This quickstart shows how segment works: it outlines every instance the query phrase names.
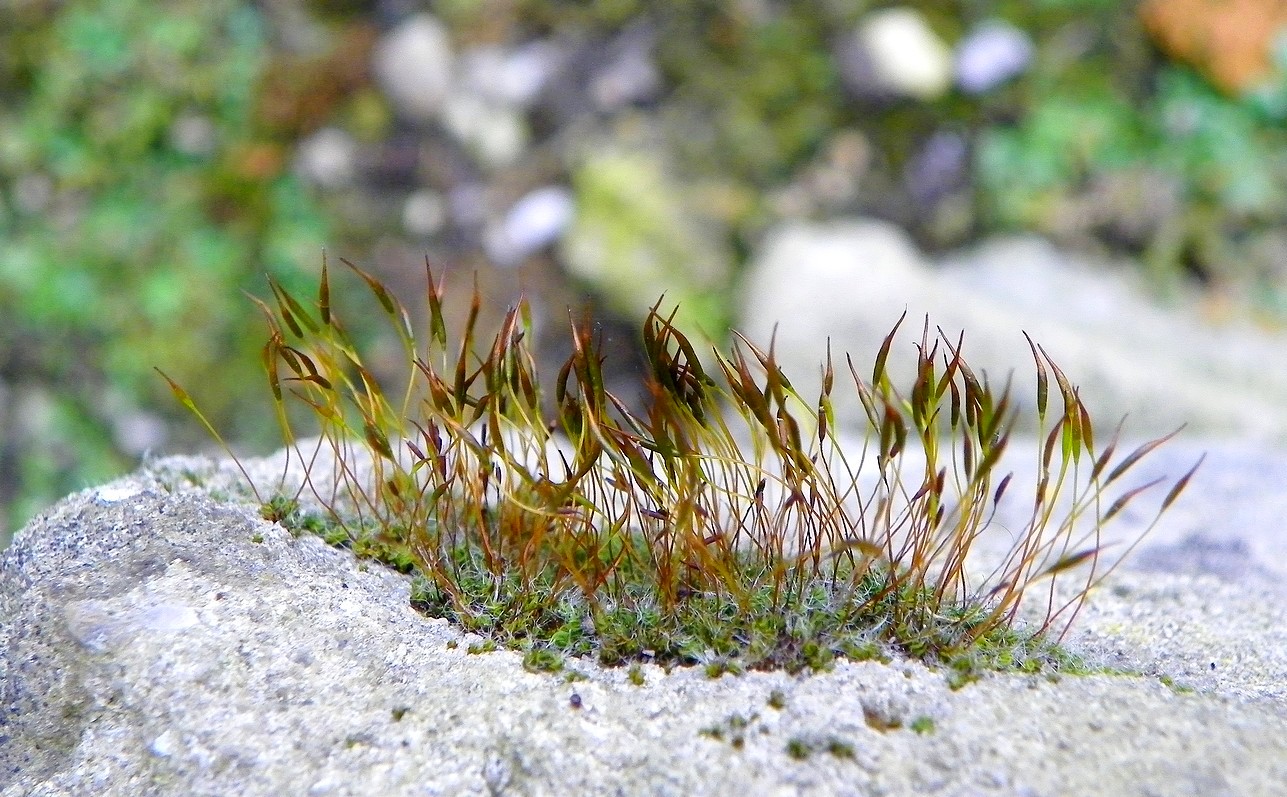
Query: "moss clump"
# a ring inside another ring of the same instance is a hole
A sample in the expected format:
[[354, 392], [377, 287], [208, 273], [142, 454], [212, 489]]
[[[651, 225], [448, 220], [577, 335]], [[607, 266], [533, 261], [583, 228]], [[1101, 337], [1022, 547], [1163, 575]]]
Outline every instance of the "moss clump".
[[[973, 373], [961, 355], [961, 340], [920, 338], [916, 379], [906, 394], [895, 389], [884, 370], [898, 327], [886, 338], [867, 381], [846, 361], [870, 433], [861, 460], [832, 436], [834, 368], [827, 360], [821, 394], [811, 401], [796, 393], [771, 354], [744, 340], [729, 353], [713, 352], [717, 372], [708, 372], [689, 340], [654, 308], [642, 332], [652, 401], [643, 413], [634, 412], [604, 388], [600, 356], [586, 325], [572, 325], [573, 356], [560, 368], [551, 402], [540, 390], [525, 305], [511, 309], [490, 346], [476, 353], [476, 311], [449, 348], [440, 289], [429, 274], [427, 336], [419, 341], [400, 302], [374, 278], [352, 265], [404, 341], [407, 384], [386, 395], [337, 319], [325, 265], [316, 302], [310, 308], [274, 282], [265, 355], [270, 387], [291, 456], [305, 467], [304, 489], [323, 500], [325, 515], [301, 514], [294, 495], [266, 500], [264, 514], [416, 577], [412, 600], [423, 612], [527, 653], [530, 667], [546, 669], [563, 656], [596, 656], [605, 663], [701, 664], [712, 677], [749, 669], [826, 670], [836, 657], [873, 658], [904, 655], [945, 665], [957, 686], [991, 669], [1037, 672], [1076, 665], [1051, 639], [1071, 623], [1090, 589], [1112, 569], [1096, 573], [1103, 527], [1152, 484], [1125, 489], [1111, 502], [1103, 495], [1165, 438], [1144, 445], [1116, 463], [1116, 439], [1098, 451], [1088, 413], [1062, 371], [1034, 344], [1038, 415], [1045, 426], [1032, 518], [989, 578], [975, 582], [965, 563], [1013, 479], [996, 472], [1014, 426], [1009, 396]], [[316, 414], [322, 435], [311, 452], [296, 443], [288, 405], [299, 403]], [[1043, 624], [1021, 631], [1017, 619], [1025, 594], [1039, 585], [1047, 608]], [[1090, 570], [1071, 600], [1059, 604], [1052, 584], [1083, 566]], [[339, 467], [314, 474], [313, 465], [324, 446]], [[1166, 511], [1193, 471], [1175, 481], [1158, 512]], [[171, 381], [177, 397], [205, 422], [189, 395]]]
[[785, 750], [788, 756], [797, 760], [804, 760], [810, 757], [813, 751], [812, 746], [805, 740], [798, 738], [791, 738], [787, 743]]

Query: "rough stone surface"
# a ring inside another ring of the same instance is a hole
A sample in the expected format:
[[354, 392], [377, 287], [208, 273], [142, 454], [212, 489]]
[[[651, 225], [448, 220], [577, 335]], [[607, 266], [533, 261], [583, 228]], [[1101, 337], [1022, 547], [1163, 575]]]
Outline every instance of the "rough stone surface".
[[[630, 685], [625, 672], [572, 661], [583, 680], [525, 672], [515, 653], [469, 654], [471, 638], [408, 607], [408, 580], [260, 520], [249, 505], [228, 500], [239, 492], [233, 468], [199, 459], [167, 459], [116, 483], [72, 496], [29, 524], [0, 562], [0, 796], [88, 795], [830, 794], [1057, 795], [1122, 794], [1287, 795], [1287, 653], [1281, 484], [1287, 476], [1287, 454], [1215, 444], [1206, 467], [1131, 567], [1116, 572], [1087, 606], [1071, 642], [1093, 659], [1143, 675], [1047, 678], [995, 675], [953, 692], [941, 674], [910, 662], [845, 664], [818, 676], [759, 673], [709, 680], [699, 670], [644, 667], [645, 685]], [[1198, 446], [1187, 443], [1155, 463], [1162, 470], [1189, 463]], [[281, 459], [250, 462], [251, 475], [267, 484]], [[1201, 565], [1214, 544], [1234, 553], [1213, 566]], [[1135, 530], [1149, 519], [1142, 515], [1124, 521]], [[776, 689], [785, 704], [769, 705]]]
[[[862, 378], [870, 378], [869, 363], [901, 314], [908, 313], [889, 363], [897, 383], [908, 384], [925, 318], [955, 339], [964, 330], [964, 356], [974, 369], [985, 371], [998, 386], [1013, 374], [1014, 396], [1031, 423], [1036, 374], [1024, 331], [1045, 348], [1080, 391], [1093, 417], [1114, 420], [1129, 415], [1128, 428], [1140, 434], [1163, 434], [1185, 424], [1198, 433], [1287, 441], [1287, 336], [1233, 323], [1217, 325], [1204, 321], [1194, 303], [1180, 298], [1165, 310], [1147, 293], [1134, 273], [1061, 253], [1040, 239], [1029, 237], [1000, 238], [932, 264], [899, 228], [873, 220], [850, 220], [823, 224], [788, 224], [769, 236], [747, 275], [739, 326], [755, 342], [775, 340], [777, 357], [805, 394], [816, 393], [828, 338], [842, 374], [844, 352], [852, 352]], [[836, 389], [841, 398], [851, 398], [852, 390]], [[856, 418], [857, 400], [846, 404]]]

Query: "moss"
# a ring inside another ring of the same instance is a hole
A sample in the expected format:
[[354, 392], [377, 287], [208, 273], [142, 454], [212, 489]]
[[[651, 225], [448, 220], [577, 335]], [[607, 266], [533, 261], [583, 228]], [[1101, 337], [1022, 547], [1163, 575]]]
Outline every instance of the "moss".
[[[300, 490], [341, 495], [363, 510], [359, 517], [335, 503], [322, 515], [302, 511], [295, 496], [269, 496], [264, 516], [412, 576], [412, 605], [485, 638], [470, 653], [502, 646], [523, 651], [529, 668], [549, 671], [569, 657], [595, 657], [604, 664], [702, 665], [711, 678], [748, 669], [827, 670], [838, 657], [885, 660], [900, 654], [942, 667], [956, 689], [990, 671], [1084, 672], [1085, 666], [1050, 640], [1051, 629], [1067, 625], [1098, 579], [1084, 583], [1072, 601], [1050, 610], [1037, 631], [1025, 631], [1014, 622], [1026, 589], [1097, 559], [1100, 548], [1076, 548], [1075, 528], [1106, 523], [1141, 493], [1130, 489], [1112, 502], [1100, 494], [1166, 438], [1144, 444], [1114, 466], [1115, 441], [1098, 452], [1088, 412], [1063, 372], [1034, 342], [1038, 417], [1050, 426], [1039, 467], [1044, 489], [1032, 523], [1013, 543], [1005, 568], [966, 592], [964, 562], [1011, 481], [995, 473], [1013, 430], [1010, 396], [975, 377], [952, 338], [917, 346], [915, 381], [906, 392], [895, 389], [885, 369], [899, 327], [885, 339], [868, 382], [853, 376], [869, 425], [866, 449], [883, 476], [882, 486], [852, 509], [859, 474], [831, 432], [833, 363], [816, 400], [798, 395], [769, 352], [745, 341], [730, 352], [712, 351], [715, 371], [706, 369], [689, 340], [654, 306], [642, 328], [652, 402], [643, 415], [631, 411], [604, 387], [603, 361], [586, 326], [572, 325], [573, 355], [562, 365], [551, 403], [542, 399], [525, 303], [512, 308], [486, 356], [452, 359], [478, 336], [475, 317], [466, 322], [460, 349], [449, 348], [438, 285], [430, 292], [428, 335], [423, 344], [402, 324], [407, 311], [376, 278], [346, 262], [404, 338], [408, 382], [398, 395], [425, 397], [414, 407], [382, 392], [339, 322], [326, 266], [313, 310], [275, 281], [265, 360], [285, 439], [297, 440], [289, 421], [295, 398], [317, 415], [323, 440], [344, 466], [327, 475], [307, 472]], [[1103, 479], [1063, 478], [1088, 459]], [[1196, 467], [1173, 484], [1159, 511], [1166, 511]], [[1065, 517], [1056, 512], [1063, 489], [1076, 492]], [[911, 449], [920, 457], [913, 473], [903, 473], [903, 456]], [[872, 509], [895, 501], [907, 504], [895, 517]], [[360, 450], [370, 474], [346, 462]], [[196, 411], [189, 394], [170, 382], [181, 402]]]
[[811, 745], [806, 741], [797, 737], [788, 740], [785, 749], [787, 755], [796, 760], [807, 760], [812, 754], [813, 750]]
[[721, 722], [700, 730], [698, 734], [717, 740], [727, 742], [736, 749], [744, 748], [747, 732], [758, 719], [758, 714], [753, 714], [748, 717], [737, 713], [732, 713]]
[[526, 653], [523, 662], [524, 668], [531, 672], [545, 672], [550, 673], [562, 671], [564, 665], [563, 657], [556, 651], [544, 648], [534, 648]]
[[909, 728], [914, 732], [921, 735], [926, 735], [934, 733], [936, 729], [936, 725], [932, 717], [923, 715], [917, 717], [910, 723]]
[[1196, 693], [1196, 689], [1188, 685], [1178, 683], [1171, 677], [1166, 675], [1162, 675], [1157, 678], [1161, 684], [1165, 686], [1177, 695], [1190, 695]]
[[[843, 607], [809, 598], [775, 607], [760, 602], [761, 612], [742, 616], [728, 602], [691, 596], [684, 610], [672, 619], [644, 606], [591, 605], [571, 598], [551, 604], [542, 599], [532, 600], [534, 584], [510, 579], [499, 583], [481, 571], [467, 577], [469, 556], [457, 556], [462, 600], [469, 614], [463, 617], [454, 602], [422, 577], [413, 581], [412, 604], [428, 615], [456, 620], [474, 632], [491, 636], [500, 644], [515, 648], [533, 642], [549, 646], [539, 654], [596, 655], [603, 664], [618, 665], [648, 659], [692, 666], [712, 652], [715, 656], [704, 665], [709, 678], [751, 669], [783, 668], [789, 671], [824, 671], [832, 667], [836, 658], [889, 660], [878, 645], [863, 639], [884, 615], [882, 605], [846, 616]], [[1038, 672], [1047, 667], [1074, 669], [1071, 654], [1011, 632], [999, 630], [979, 639], [975, 651], [943, 661], [961, 684], [990, 669]], [[313, 523], [327, 541], [405, 571], [406, 559], [388, 559], [399, 549], [367, 543], [353, 544], [348, 531], [325, 523]], [[906, 639], [906, 652], [927, 651]], [[639, 589], [626, 592], [641, 592], [646, 583], [642, 573]]]
[[851, 743], [832, 737], [827, 740], [826, 747], [827, 752], [838, 758], [851, 759], [855, 758], [855, 749]]
[[863, 712], [864, 722], [872, 729], [883, 733], [893, 730], [897, 730], [903, 727], [903, 721], [901, 717], [878, 710], [864, 705]]

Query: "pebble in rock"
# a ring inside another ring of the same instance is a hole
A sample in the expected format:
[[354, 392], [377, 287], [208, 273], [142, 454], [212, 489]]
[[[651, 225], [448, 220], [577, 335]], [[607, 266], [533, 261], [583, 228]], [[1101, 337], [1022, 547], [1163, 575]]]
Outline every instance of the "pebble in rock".
[[1025, 32], [1003, 21], [991, 20], [981, 24], [969, 33], [957, 46], [955, 58], [956, 83], [967, 93], [980, 94], [987, 92], [1023, 73], [1031, 63], [1035, 49], [1031, 40]]
[[454, 57], [447, 30], [433, 15], [417, 14], [386, 35], [377, 43], [373, 56], [373, 70], [378, 83], [399, 113], [412, 120], [422, 122], [431, 120], [440, 112], [452, 86]]
[[945, 43], [933, 32], [920, 14], [909, 8], [896, 7], [871, 13], [865, 17], [854, 38], [841, 50], [840, 65], [847, 85], [861, 95], [889, 94], [920, 100], [932, 100], [943, 95], [950, 87], [952, 80], [952, 53]]

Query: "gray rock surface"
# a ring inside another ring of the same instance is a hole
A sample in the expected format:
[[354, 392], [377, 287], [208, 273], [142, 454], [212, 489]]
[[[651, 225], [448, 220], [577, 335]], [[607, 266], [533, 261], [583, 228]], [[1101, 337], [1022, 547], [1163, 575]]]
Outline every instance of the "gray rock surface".
[[[880, 344], [904, 310], [908, 314], [890, 362], [897, 382], [907, 383], [926, 316], [955, 340], [964, 329], [964, 356], [975, 370], [984, 370], [998, 386], [1012, 373], [1016, 400], [1031, 409], [1035, 383], [1032, 355], [1022, 334], [1026, 330], [1079, 387], [1093, 417], [1113, 422], [1127, 414], [1129, 429], [1140, 434], [1162, 434], [1187, 423], [1191, 432], [1287, 441], [1287, 336], [1233, 323], [1217, 326], [1202, 320], [1195, 303], [1179, 297], [1165, 310], [1146, 291], [1134, 272], [1062, 253], [1040, 239], [1028, 237], [997, 239], [933, 265], [900, 229], [882, 222], [862, 219], [819, 224], [788, 224], [768, 236], [746, 277], [739, 325], [751, 340], [763, 343], [774, 335], [779, 361], [807, 395], [816, 392], [828, 337], [840, 367], [844, 352], [852, 352], [864, 378]], [[849, 401], [851, 418], [856, 417], [857, 401]]]
[[[1287, 455], [1269, 450], [1214, 445], [1207, 466], [1134, 562], [1115, 573], [1086, 608], [1070, 643], [1093, 659], [1143, 675], [1046, 678], [995, 675], [953, 692], [942, 674], [910, 662], [843, 664], [820, 676], [757, 673], [711, 680], [698, 671], [645, 666], [646, 684], [630, 685], [625, 672], [572, 661], [582, 680], [525, 672], [515, 653], [469, 654], [471, 638], [408, 607], [408, 580], [260, 520], [249, 505], [228, 500], [240, 492], [231, 466], [198, 459], [166, 459], [119, 482], [72, 496], [30, 523], [0, 561], [0, 795], [309, 795], [608, 794], [1287, 795], [1287, 613], [1281, 520]], [[1188, 466], [1196, 446], [1177, 446], [1154, 467]], [[250, 462], [255, 479], [269, 482], [281, 460]], [[783, 707], [769, 705], [775, 689], [783, 694]]]

